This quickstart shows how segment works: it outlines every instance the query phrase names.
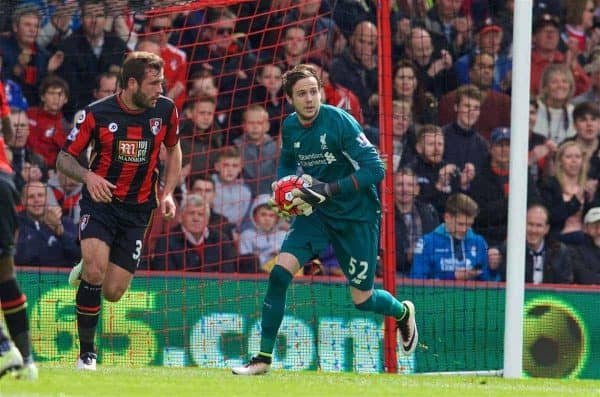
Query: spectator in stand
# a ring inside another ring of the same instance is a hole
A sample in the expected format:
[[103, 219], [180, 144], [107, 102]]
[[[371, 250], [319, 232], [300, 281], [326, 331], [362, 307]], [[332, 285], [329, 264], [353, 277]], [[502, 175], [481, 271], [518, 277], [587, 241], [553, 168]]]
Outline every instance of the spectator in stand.
[[332, 61], [333, 56], [339, 55], [346, 46], [346, 39], [341, 33], [333, 20], [327, 16], [332, 15], [328, 12], [326, 17], [321, 11], [322, 3], [327, 3], [320, 0], [296, 0], [295, 6], [291, 8], [283, 19], [282, 26], [287, 26], [291, 24], [300, 24], [308, 34], [309, 39], [308, 48], [309, 53], [314, 57], [321, 58], [324, 63], [328, 63]]
[[79, 224], [80, 212], [79, 200], [82, 192], [82, 184], [67, 176], [59, 171], [52, 175], [48, 182], [48, 187], [54, 198], [57, 204], [61, 208], [64, 218], [69, 220], [75, 225]]
[[61, 208], [57, 206], [49, 206], [46, 200], [47, 196], [47, 187], [41, 182], [30, 182], [23, 187], [22, 196], [25, 209], [18, 216], [19, 231], [16, 246], [15, 264], [21, 265], [57, 266], [68, 267], [80, 260], [81, 256], [80, 248], [76, 242], [77, 234], [76, 226], [69, 220], [64, 219]]
[[419, 185], [417, 182], [417, 177], [411, 169], [403, 168], [394, 174], [395, 227], [396, 237], [396, 272], [403, 276], [407, 276], [410, 274], [413, 255], [417, 242], [423, 235], [431, 232], [439, 225], [440, 221], [439, 215], [433, 205], [429, 203], [419, 201], [417, 198], [419, 194]]
[[235, 147], [228, 146], [220, 150], [215, 165], [216, 173], [211, 176], [215, 184], [215, 189], [214, 208], [231, 222], [239, 226], [247, 213], [252, 201], [252, 195], [251, 191], [242, 178], [242, 159], [239, 150]]
[[[470, 82], [480, 90], [482, 98], [480, 111], [480, 115], [473, 127], [478, 132], [487, 140], [489, 141], [491, 131], [497, 127], [510, 125], [511, 100], [509, 96], [491, 89], [493, 81], [494, 71], [494, 59], [492, 55], [485, 53], [479, 53], [471, 57], [472, 62], [469, 72]], [[455, 121], [457, 114], [454, 108], [456, 101], [456, 90], [447, 94], [440, 100], [438, 111], [438, 124], [444, 125]]]
[[93, 93], [94, 100], [98, 100], [114, 94], [116, 93], [119, 86], [118, 83], [118, 75], [113, 72], [103, 72], [97, 76], [96, 80], [96, 84]]
[[434, 95], [424, 89], [417, 77], [418, 74], [417, 69], [413, 62], [407, 59], [402, 59], [395, 64], [393, 75], [393, 93], [394, 99], [408, 101], [411, 106], [412, 120], [419, 124], [424, 124], [433, 123], [437, 118], [437, 112], [438, 102]]
[[417, 79], [426, 91], [431, 92], [437, 99], [441, 98], [444, 94], [453, 90], [458, 86], [456, 73], [453, 68], [453, 58], [449, 51], [445, 49], [435, 52], [435, 48], [430, 33], [426, 30], [419, 27], [411, 28], [411, 32], [406, 44], [405, 53], [406, 58], [412, 61], [417, 68]]
[[269, 135], [273, 137], [278, 137], [280, 133], [281, 127], [283, 120], [287, 114], [291, 113], [291, 107], [285, 98], [282, 88], [282, 68], [280, 64], [265, 64], [260, 67], [256, 78], [257, 82], [252, 88], [251, 99], [252, 103], [264, 106], [269, 115], [270, 126], [269, 127]]
[[584, 102], [577, 105], [573, 112], [574, 124], [576, 131], [575, 137], [568, 138], [564, 141], [577, 141], [583, 151], [583, 160], [588, 172], [588, 182], [589, 188], [595, 188], [600, 178], [600, 110], [596, 103]]
[[321, 78], [322, 84], [322, 99], [324, 103], [344, 109], [349, 113], [362, 125], [364, 124], [364, 118], [359, 100], [355, 93], [346, 87], [337, 84], [331, 80], [331, 76], [328, 65], [323, 63], [318, 59], [313, 58], [308, 60], [307, 64], [311, 66]]
[[63, 54], [58, 52], [50, 56], [46, 50], [36, 44], [41, 16], [40, 10], [35, 4], [24, 3], [17, 6], [12, 12], [12, 33], [8, 36], [0, 37], [0, 53], [2, 61], [2, 70], [5, 78], [12, 80], [20, 86], [29, 104], [34, 105], [39, 104], [38, 86], [47, 73], [51, 73], [57, 70], [63, 60]]
[[566, 138], [574, 135], [575, 133], [572, 114], [574, 106], [569, 103], [573, 96], [575, 85], [571, 71], [564, 64], [550, 64], [544, 70], [540, 84], [540, 94], [538, 100], [538, 112], [536, 124], [534, 128], [535, 132], [551, 139], [559, 144]]
[[270, 194], [272, 191], [271, 184], [276, 178], [275, 172], [279, 155], [279, 144], [267, 133], [269, 128], [269, 116], [266, 110], [260, 105], [251, 105], [244, 110], [243, 117], [243, 135], [235, 139], [234, 143], [241, 154], [242, 166], [242, 175], [246, 184], [250, 189], [253, 197], [263, 194]]
[[583, 151], [578, 143], [574, 141], [568, 141], [560, 145], [556, 154], [556, 168], [555, 175], [544, 178], [539, 184], [539, 189], [543, 203], [550, 213], [550, 235], [555, 238], [567, 244], [580, 244], [583, 239], [583, 214], [586, 207], [592, 206], [595, 201], [596, 193], [595, 185], [587, 185], [587, 170], [583, 158]]
[[594, 207], [587, 212], [584, 219], [584, 225], [585, 235], [582, 244], [570, 247], [569, 257], [571, 258], [573, 269], [573, 283], [578, 284], [596, 285], [600, 284], [600, 207]]
[[442, 46], [449, 49], [454, 59], [458, 58], [467, 52], [471, 45], [471, 28], [472, 22], [469, 16], [464, 13], [462, 8], [463, 0], [446, 0], [435, 2], [435, 5], [428, 10], [424, 23], [427, 30], [430, 34], [442, 37]]
[[66, 131], [70, 131], [69, 124], [63, 115], [62, 110], [69, 97], [69, 88], [65, 80], [55, 75], [48, 75], [42, 81], [40, 87], [40, 94], [41, 102], [40, 106], [30, 107], [27, 111], [30, 127], [30, 133], [27, 142], [27, 147], [41, 155], [44, 159], [48, 169], [54, 169], [57, 156], [65, 142], [67, 137]]
[[[416, 134], [414, 130], [414, 124], [412, 118], [412, 112], [410, 103], [402, 100], [394, 100], [392, 104], [393, 111], [392, 138], [392, 156], [393, 172], [397, 171], [399, 168], [415, 162], [416, 152], [415, 146], [416, 144]], [[379, 134], [373, 140], [373, 144], [379, 145]]]
[[[477, 203], [480, 210], [473, 226], [477, 233], [482, 235], [490, 246], [496, 246], [506, 241], [508, 220], [509, 174], [510, 144], [511, 134], [509, 127], [498, 127], [493, 130], [491, 136], [490, 158], [477, 173], [468, 190], [469, 194]], [[531, 176], [528, 177], [527, 201], [531, 203], [540, 201], [538, 192]]]
[[270, 204], [270, 194], [260, 194], [254, 200], [250, 209], [251, 226], [242, 231], [240, 238], [240, 255], [256, 255], [259, 259], [259, 264], [262, 269], [266, 271], [265, 266], [269, 267], [273, 266], [280, 249], [282, 243], [287, 232], [280, 227], [280, 222], [279, 215]]
[[[547, 283], [573, 283], [573, 273], [572, 260], [566, 245], [552, 238], [549, 234], [550, 227], [548, 223], [549, 215], [547, 208], [540, 204], [533, 204], [527, 209], [526, 224], [526, 246], [525, 269], [525, 282], [534, 284]], [[506, 244], [500, 247], [499, 263], [495, 272], [501, 281], [506, 280]], [[489, 250], [495, 251], [496, 247]]]
[[156, 242], [155, 250], [149, 261], [149, 270], [172, 271], [220, 272], [230, 273], [236, 271], [235, 254], [235, 248], [231, 241], [224, 239], [222, 235], [218, 230], [209, 228], [208, 221], [210, 214], [210, 207], [203, 197], [194, 193], [185, 197], [181, 205], [180, 213], [181, 223], [172, 230], [168, 235], [159, 237]]
[[209, 173], [214, 169], [214, 164], [217, 150], [225, 145], [225, 134], [215, 122], [216, 99], [213, 97], [201, 97], [195, 99], [189, 111], [189, 119], [182, 120], [180, 124], [180, 139], [182, 148], [183, 160], [183, 167], [182, 172], [184, 176]]
[[569, 48], [565, 55], [558, 50], [560, 39], [560, 23], [559, 18], [551, 14], [546, 13], [541, 15], [535, 20], [533, 28], [533, 46], [531, 58], [531, 81], [530, 90], [532, 97], [541, 93], [543, 84], [540, 84], [545, 68], [551, 64], [563, 64], [571, 70], [574, 81], [574, 91], [575, 95], [579, 95], [589, 89], [591, 84], [590, 79], [586, 74], [583, 68], [579, 63], [575, 52]]
[[47, 169], [44, 158], [25, 146], [30, 132], [29, 120], [26, 113], [22, 110], [12, 108], [10, 111], [10, 121], [13, 133], [11, 139], [7, 142], [12, 154], [12, 167], [15, 173], [14, 179], [16, 187], [20, 192], [26, 183], [32, 181], [44, 181], [48, 178]]
[[456, 100], [454, 109], [456, 113], [456, 121], [443, 127], [443, 131], [445, 136], [444, 160], [455, 165], [464, 172], [475, 173], [487, 162], [489, 152], [487, 142], [473, 127], [479, 118], [482, 99], [481, 91], [475, 85], [465, 85], [458, 88], [455, 96]]
[[479, 54], [484, 53], [490, 54], [493, 59], [492, 81], [490, 89], [499, 92], [510, 93], [511, 83], [512, 59], [505, 52], [502, 45], [503, 41], [504, 33], [502, 26], [494, 17], [489, 17], [484, 19], [481, 23], [477, 24], [474, 39], [475, 46], [471, 52], [460, 57], [455, 63], [454, 67], [457, 73], [459, 84], [467, 84], [472, 81], [470, 75], [470, 70], [473, 63], [473, 58]]
[[129, 50], [134, 51], [141, 29], [138, 29], [135, 24], [135, 20], [136, 14], [142, 14], [133, 9], [132, 11], [128, 0], [105, 0], [108, 11], [106, 21], [104, 28], [105, 31], [118, 37], [122, 40], [127, 43]]
[[104, 72], [118, 72], [128, 50], [126, 44], [119, 37], [104, 33], [104, 29], [108, 10], [103, 0], [82, 0], [81, 4], [82, 18], [82, 26], [59, 44], [59, 52], [64, 53], [64, 60], [57, 73], [67, 81], [71, 95], [69, 102], [64, 109], [68, 117], [74, 114], [76, 110], [83, 108], [93, 100], [93, 92], [97, 74]]
[[460, 280], [486, 280], [488, 276], [488, 247], [483, 237], [475, 233], [471, 228], [478, 211], [477, 203], [465, 194], [457, 193], [448, 198], [444, 215], [444, 222], [438, 226], [431, 232], [424, 235], [417, 244], [414, 251], [413, 262], [410, 278], [423, 279]]
[[173, 99], [180, 112], [186, 99], [186, 84], [188, 73], [188, 67], [187, 56], [185, 52], [170, 44], [169, 39], [172, 28], [172, 16], [161, 14], [151, 18], [145, 28], [143, 38], [159, 45], [160, 49], [160, 55], [165, 64], [164, 75], [166, 82], [166, 93], [165, 95]]
[[600, 57], [594, 59], [588, 64], [584, 68], [586, 72], [590, 75], [591, 81], [591, 87], [580, 95], [572, 99], [571, 102], [574, 106], [582, 102], [595, 102], [597, 105], [600, 104]]
[[529, 109], [529, 148], [528, 163], [529, 169], [533, 178], [536, 183], [546, 175], [552, 173], [552, 162], [557, 149], [557, 144], [553, 140], [534, 132], [534, 128], [537, 121], [537, 117], [539, 105], [536, 99], [530, 98]]
[[365, 124], [372, 125], [376, 124], [376, 113], [373, 104], [377, 101], [378, 81], [377, 56], [377, 29], [375, 25], [367, 21], [363, 21], [357, 25], [349, 41], [349, 45], [341, 55], [335, 57], [332, 62], [330, 78], [337, 83], [345, 87], [350, 87], [359, 98], [365, 120]]
[[36, 42], [38, 46], [45, 49], [50, 53], [54, 53], [57, 49], [58, 43], [73, 33], [73, 30], [80, 26], [79, 6], [77, 0], [62, 0], [60, 1], [47, 1], [47, 6], [45, 10], [46, 15], [41, 22]]
[[227, 8], [226, 7], [206, 9], [206, 23], [202, 32], [202, 37], [193, 48], [190, 58], [190, 74], [205, 69], [211, 71], [215, 76], [219, 76], [218, 85], [219, 93], [223, 96], [225, 108], [233, 112], [232, 119], [232, 125], [239, 125], [240, 118], [236, 110], [248, 104], [249, 90], [254, 80], [254, 73], [256, 65], [256, 51], [249, 48], [249, 42], [242, 33], [235, 33], [237, 16]]
[[217, 87], [215, 77], [210, 70], [199, 70], [193, 73], [192, 73], [188, 82], [187, 100], [182, 112], [184, 116], [183, 118], [189, 118], [189, 109], [196, 99], [203, 97], [207, 97], [214, 98], [216, 103], [215, 117], [214, 120], [219, 129], [224, 129], [229, 123], [229, 117], [231, 110], [227, 101], [229, 100], [224, 95], [220, 95], [218, 85]]
[[566, 34], [566, 39], [569, 49], [580, 59], [584, 60], [587, 56], [589, 49], [594, 47], [597, 42], [597, 38], [594, 43], [588, 36], [588, 32], [594, 26], [594, 19], [595, 5], [593, 0], [571, 0], [565, 8], [566, 13], [564, 30]]
[[466, 188], [474, 176], [470, 173], [462, 172], [453, 164], [448, 164], [443, 160], [444, 150], [444, 135], [440, 127], [430, 124], [426, 124], [420, 128], [417, 134], [416, 150], [417, 154], [415, 162], [411, 167], [415, 172], [419, 186], [419, 192], [418, 199], [422, 202], [431, 203], [439, 214], [443, 214], [448, 196], [453, 193], [460, 192], [464, 186]]
[[210, 208], [209, 227], [219, 230], [226, 240], [232, 240], [237, 245], [240, 237], [235, 224], [231, 223], [226, 217], [219, 213], [214, 209], [215, 187], [214, 181], [209, 177], [201, 175], [193, 178], [189, 192], [191, 194], [197, 194], [202, 196], [208, 203]]
[[275, 55], [273, 58], [272, 63], [279, 64], [282, 70], [285, 71], [292, 69], [293, 67], [305, 62], [306, 59], [310, 56], [309, 45], [309, 40], [307, 37], [307, 33], [301, 24], [296, 24], [285, 27], [281, 41], [280, 41]]

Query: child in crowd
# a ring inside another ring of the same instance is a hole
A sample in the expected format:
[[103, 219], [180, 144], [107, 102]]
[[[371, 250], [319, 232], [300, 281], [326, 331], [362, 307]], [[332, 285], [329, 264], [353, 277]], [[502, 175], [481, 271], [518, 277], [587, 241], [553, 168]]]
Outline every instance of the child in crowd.
[[279, 227], [280, 220], [275, 210], [269, 205], [270, 195], [266, 194], [261, 194], [255, 198], [252, 205], [250, 214], [252, 225], [241, 233], [240, 238], [240, 255], [254, 255], [258, 257], [260, 266], [263, 270], [270, 271], [269, 265], [275, 264], [274, 260], [278, 254], [286, 232]]

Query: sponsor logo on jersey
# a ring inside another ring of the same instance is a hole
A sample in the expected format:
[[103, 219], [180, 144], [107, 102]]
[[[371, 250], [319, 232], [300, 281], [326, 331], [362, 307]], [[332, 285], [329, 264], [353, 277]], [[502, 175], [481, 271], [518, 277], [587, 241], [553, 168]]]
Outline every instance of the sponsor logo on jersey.
[[293, 146], [295, 149], [299, 149], [300, 147], [300, 142], [296, 141], [298, 142], [294, 142]]
[[162, 119], [160, 118], [151, 118], [149, 121], [150, 125], [150, 129], [153, 134], [156, 135], [160, 132], [162, 125]]
[[148, 162], [149, 152], [149, 142], [146, 140], [119, 140], [117, 143], [117, 160], [126, 163], [135, 163], [140, 164]]
[[118, 130], [118, 126], [115, 122], [111, 122], [108, 126], [108, 130], [113, 133], [117, 131]]

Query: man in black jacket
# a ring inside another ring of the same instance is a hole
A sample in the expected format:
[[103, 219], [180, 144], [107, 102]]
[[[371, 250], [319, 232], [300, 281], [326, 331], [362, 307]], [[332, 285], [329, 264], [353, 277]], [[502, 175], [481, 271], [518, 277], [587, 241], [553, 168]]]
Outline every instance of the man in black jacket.
[[432, 204], [419, 201], [415, 198], [419, 195], [419, 185], [415, 174], [411, 169], [403, 168], [394, 174], [395, 219], [396, 241], [396, 271], [402, 275], [409, 275], [411, 266], [413, 253], [416, 243], [423, 235], [432, 231], [441, 222], [438, 213]]
[[[572, 263], [567, 246], [560, 242], [549, 237], [548, 234], [550, 227], [548, 222], [549, 216], [547, 209], [542, 204], [533, 204], [528, 208], [526, 222], [526, 247], [525, 270], [525, 282], [534, 284], [547, 283], [573, 283], [573, 272]], [[499, 282], [505, 280], [506, 272], [506, 247], [504, 244], [501, 249], [502, 263], [497, 267], [490, 263], [490, 270], [497, 273]]]
[[574, 284], [600, 284], [600, 207], [594, 207], [589, 210], [585, 216], [584, 221], [584, 227], [585, 233], [584, 242], [580, 245], [570, 247], [570, 254], [573, 264]]

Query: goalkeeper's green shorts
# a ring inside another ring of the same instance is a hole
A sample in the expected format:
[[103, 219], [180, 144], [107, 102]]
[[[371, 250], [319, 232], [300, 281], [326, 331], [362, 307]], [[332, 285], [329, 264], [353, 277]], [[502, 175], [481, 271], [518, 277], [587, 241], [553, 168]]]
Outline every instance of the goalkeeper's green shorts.
[[373, 287], [377, 261], [379, 234], [379, 221], [372, 222], [332, 221], [326, 220], [317, 213], [307, 216], [297, 216], [292, 223], [291, 227], [282, 245], [281, 251], [294, 255], [302, 265], [321, 253], [331, 244], [342, 270], [349, 281], [350, 285], [360, 290], [368, 291]]

